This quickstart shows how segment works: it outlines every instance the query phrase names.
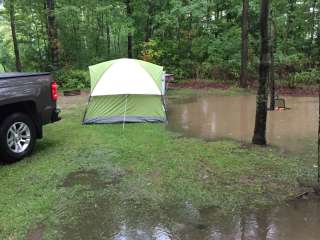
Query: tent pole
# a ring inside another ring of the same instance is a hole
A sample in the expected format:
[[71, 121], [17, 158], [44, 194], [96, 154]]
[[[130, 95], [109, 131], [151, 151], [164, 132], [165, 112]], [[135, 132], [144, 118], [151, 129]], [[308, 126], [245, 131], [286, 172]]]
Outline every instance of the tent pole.
[[123, 122], [123, 131], [125, 127], [126, 116], [127, 106], [127, 100], [128, 94], [126, 94], [125, 105], [124, 113]]

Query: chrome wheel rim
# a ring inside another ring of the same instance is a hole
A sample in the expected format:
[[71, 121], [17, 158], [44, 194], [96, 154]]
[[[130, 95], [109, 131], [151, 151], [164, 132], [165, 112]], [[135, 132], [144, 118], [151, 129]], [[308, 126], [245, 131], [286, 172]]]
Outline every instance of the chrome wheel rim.
[[29, 147], [31, 138], [31, 134], [30, 129], [27, 124], [26, 124], [22, 122], [17, 122], [13, 124], [12, 124], [8, 130], [7, 135], [7, 143], [8, 147], [12, 152], [17, 153], [17, 154], [22, 153]]

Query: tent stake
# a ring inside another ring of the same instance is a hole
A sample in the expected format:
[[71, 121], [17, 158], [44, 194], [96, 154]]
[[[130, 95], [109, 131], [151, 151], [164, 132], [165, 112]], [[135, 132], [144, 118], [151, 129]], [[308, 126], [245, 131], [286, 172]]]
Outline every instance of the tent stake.
[[126, 116], [127, 106], [127, 98], [128, 94], [126, 94], [125, 107], [124, 112], [123, 125], [123, 131], [125, 127]]

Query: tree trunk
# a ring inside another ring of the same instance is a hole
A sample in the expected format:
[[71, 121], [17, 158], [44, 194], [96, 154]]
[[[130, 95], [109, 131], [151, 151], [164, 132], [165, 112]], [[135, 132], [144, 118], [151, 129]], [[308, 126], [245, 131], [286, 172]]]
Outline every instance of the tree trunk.
[[212, 15], [212, 9], [210, 0], [207, 0], [207, 4], [206, 2], [207, 6], [206, 21], [206, 27], [208, 31], [209, 29], [209, 27]]
[[54, 10], [55, 3], [54, 0], [46, 0], [47, 14], [48, 35], [49, 47], [49, 55], [51, 59], [51, 66], [52, 70], [57, 70], [59, 67], [59, 45], [57, 37], [57, 32], [55, 19]]
[[287, 18], [287, 22], [285, 38], [285, 42], [284, 51], [285, 55], [288, 55], [289, 53], [289, 46], [291, 42], [291, 41], [289, 40], [294, 39], [293, 33], [294, 35], [294, 22], [295, 18], [294, 13], [295, 8], [296, 0], [288, 0], [288, 7]]
[[274, 67], [274, 51], [273, 53], [274, 46], [271, 46], [271, 54], [270, 52], [271, 57], [270, 74], [270, 107], [269, 107], [271, 111], [275, 110], [275, 84]]
[[277, 44], [277, 40], [276, 38], [277, 34], [275, 21], [276, 20], [271, 17], [270, 30], [270, 41], [271, 39], [270, 48], [270, 56], [271, 60], [270, 71], [270, 109], [271, 110], [273, 111], [275, 108], [275, 82], [274, 63], [274, 56], [276, 52]]
[[318, 80], [318, 100], [319, 98], [318, 105], [319, 103], [318, 112], [318, 176], [317, 181], [319, 185], [320, 183], [320, 80]]
[[133, 58], [133, 54], [132, 41], [133, 39], [132, 34], [130, 31], [128, 34], [128, 58]]
[[261, 36], [261, 51], [259, 73], [259, 86], [257, 96], [256, 118], [255, 123], [254, 135], [252, 141], [253, 144], [262, 145], [266, 145], [266, 132], [267, 110], [267, 84], [269, 69], [269, 46], [268, 39], [269, 41], [268, 32], [268, 26], [269, 0], [261, 0], [260, 26]]
[[111, 54], [111, 43], [110, 30], [110, 26], [108, 23], [106, 27], [107, 29], [106, 28], [107, 34], [107, 54], [109, 58]]
[[312, 18], [311, 33], [311, 45], [313, 44], [314, 38], [315, 29], [316, 23], [316, 6], [317, 0], [314, 0], [312, 6]]
[[219, 3], [216, 3], [215, 16], [215, 20], [219, 20], [220, 16], [220, 12]]
[[152, 36], [152, 26], [154, 10], [154, 4], [153, 0], [152, 0], [148, 2], [148, 14], [147, 14], [148, 16], [146, 22], [145, 31], [144, 42], [148, 42]]
[[[31, 14], [32, 24], [34, 24], [35, 28], [35, 32], [37, 45], [38, 61], [38, 70], [41, 71], [44, 69], [45, 69], [42, 53], [41, 44], [40, 42], [41, 38], [41, 33], [39, 29], [39, 25], [38, 25], [34, 15], [33, 12]], [[30, 0], [28, 2], [30, 6], [32, 5], [32, 1]]]
[[96, 13], [96, 21], [97, 25], [95, 42], [95, 46], [96, 56], [99, 56], [100, 54], [100, 37], [102, 36], [103, 32], [103, 18], [101, 14], [100, 13]]
[[318, 27], [317, 38], [317, 42], [318, 56], [318, 62], [320, 62], [320, 23]]
[[188, 56], [191, 60], [192, 58], [192, 53], [193, 37], [192, 28], [193, 16], [192, 12], [189, 12], [188, 27]]
[[9, 11], [11, 28], [13, 44], [14, 48], [15, 59], [16, 67], [16, 71], [21, 72], [22, 70], [22, 64], [21, 64], [19, 48], [16, 35], [16, 24], [15, 15], [14, 0], [11, 0], [9, 6]]
[[314, 0], [312, 6], [312, 18], [311, 33], [310, 32], [311, 36], [309, 50], [309, 56], [313, 55], [312, 54], [313, 47], [314, 43], [314, 37], [316, 29], [315, 30], [316, 24], [316, 14], [317, 0]]
[[241, 68], [240, 83], [240, 87], [245, 88], [247, 87], [248, 69], [248, 37], [249, 25], [248, 21], [249, 7], [249, 0], [243, 0], [242, 22], [242, 40], [241, 59]]
[[119, 28], [117, 36], [117, 48], [118, 50], [117, 49], [118, 55], [121, 51], [121, 28]]
[[[133, 58], [133, 38], [131, 30], [131, 28], [128, 33], [128, 58]], [[132, 13], [131, 3], [130, 0], [125, 0], [127, 15], [128, 19], [131, 19]]]

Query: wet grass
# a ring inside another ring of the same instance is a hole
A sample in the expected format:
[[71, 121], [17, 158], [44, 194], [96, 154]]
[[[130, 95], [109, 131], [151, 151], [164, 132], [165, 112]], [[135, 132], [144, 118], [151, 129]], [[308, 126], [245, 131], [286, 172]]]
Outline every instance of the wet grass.
[[[124, 131], [121, 125], [106, 125], [84, 126], [80, 124], [83, 111], [83, 105], [66, 109], [63, 113], [63, 121], [45, 127], [45, 138], [38, 142], [35, 153], [30, 157], [14, 165], [0, 166], [0, 239], [22, 239], [33, 229], [40, 225], [45, 230], [45, 239], [55, 239], [66, 230], [65, 225], [77, 225], [84, 220], [79, 212], [84, 211], [83, 202], [95, 209], [96, 204], [100, 214], [108, 209], [99, 209], [99, 201], [108, 202], [107, 206], [115, 211], [137, 212], [137, 209], [152, 210], [152, 214], [163, 209], [179, 209], [187, 204], [196, 209], [215, 208], [224, 211], [237, 211], [244, 208], [255, 208], [281, 202], [294, 196], [299, 190], [297, 178], [310, 174], [309, 170], [305, 168], [304, 159], [299, 157], [281, 155], [276, 149], [246, 146], [234, 141], [223, 141], [207, 142], [202, 140], [187, 138], [168, 132], [163, 124], [126, 124]], [[99, 219], [96, 210], [94, 218]]]

